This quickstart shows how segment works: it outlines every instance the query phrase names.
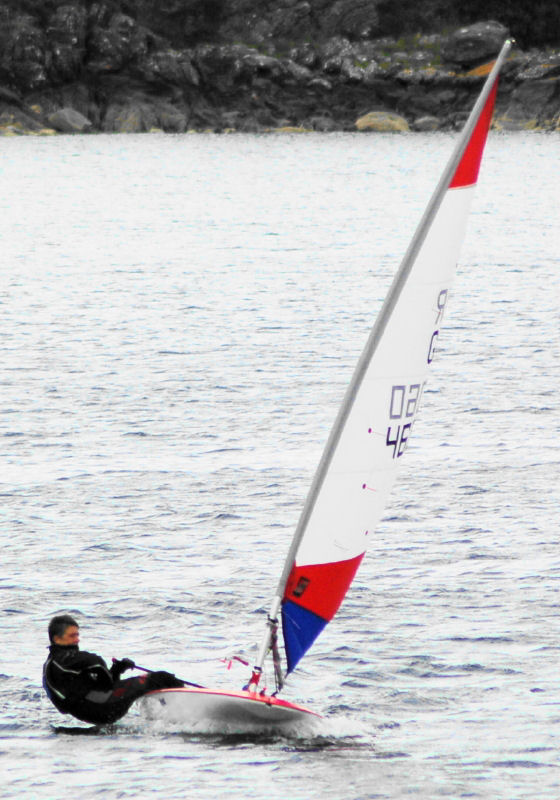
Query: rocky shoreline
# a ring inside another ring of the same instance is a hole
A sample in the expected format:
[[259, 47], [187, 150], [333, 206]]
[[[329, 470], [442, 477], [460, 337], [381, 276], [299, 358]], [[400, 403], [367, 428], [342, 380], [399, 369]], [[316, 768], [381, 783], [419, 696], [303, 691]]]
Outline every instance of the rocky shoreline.
[[[508, 31], [500, 22], [484, 21], [444, 34], [352, 39], [338, 34], [317, 42], [304, 41], [281, 45], [271, 41], [247, 44], [214, 42], [178, 47], [126, 14], [111, 11], [106, 4], [94, 4], [87, 13], [81, 6], [59, 5], [40, 29], [31, 15], [12, 16], [4, 30], [3, 55], [0, 64], [0, 135], [51, 135], [56, 133], [229, 132], [316, 131], [426, 131], [455, 129], [462, 124]], [[502, 72], [493, 126], [504, 130], [560, 131], [560, 49], [523, 51], [515, 46]]]

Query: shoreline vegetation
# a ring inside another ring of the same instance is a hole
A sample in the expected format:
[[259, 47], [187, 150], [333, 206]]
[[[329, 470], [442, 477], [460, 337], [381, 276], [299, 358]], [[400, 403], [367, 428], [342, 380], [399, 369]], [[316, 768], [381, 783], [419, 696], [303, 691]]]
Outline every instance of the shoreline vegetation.
[[[560, 131], [560, 9], [554, 18], [554, 2], [540, 4], [551, 12], [532, 30], [514, 13], [516, 2], [487, 1], [484, 7], [507, 8], [500, 19], [476, 19], [460, 25], [462, 0], [444, 4], [439, 0], [427, 0], [423, 23], [415, 17], [411, 0], [332, 0], [258, 2], [254, 0], [186, 0], [101, 2], [40, 0], [5, 0], [0, 9], [0, 136], [78, 133], [208, 132], [230, 133], [370, 131], [387, 132], [455, 130], [461, 126], [504, 39], [518, 35], [502, 73], [493, 124], [494, 129], [520, 131]], [[477, 3], [472, 0], [469, 12], [476, 11]], [[440, 11], [445, 4], [447, 19]]]

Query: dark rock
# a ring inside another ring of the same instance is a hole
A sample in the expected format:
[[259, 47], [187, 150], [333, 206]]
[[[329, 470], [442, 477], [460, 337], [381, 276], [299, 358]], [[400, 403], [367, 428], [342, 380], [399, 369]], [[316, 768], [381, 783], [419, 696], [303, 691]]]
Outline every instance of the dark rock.
[[96, 4], [90, 13], [90, 19], [101, 23], [91, 25], [91, 29], [88, 42], [88, 70], [95, 72], [101, 72], [118, 71], [131, 62], [146, 56], [148, 51], [147, 32], [130, 16], [120, 13], [113, 14], [105, 24], [106, 9]]
[[0, 74], [8, 74], [11, 83], [21, 91], [26, 92], [48, 85], [49, 81], [48, 74], [49, 61], [46, 38], [38, 20], [31, 15], [19, 13], [14, 15], [5, 14], [0, 19]]
[[0, 129], [6, 129], [8, 128], [17, 133], [27, 133], [29, 132], [36, 133], [45, 128], [45, 122], [41, 115], [30, 108], [25, 109], [19, 106], [4, 105], [0, 105]]
[[50, 72], [53, 82], [58, 83], [68, 82], [77, 78], [81, 71], [85, 56], [86, 22], [87, 16], [84, 6], [67, 4], [60, 6], [56, 9], [49, 19], [46, 31], [51, 57]]
[[544, 58], [538, 58], [533, 62], [527, 63], [525, 68], [521, 69], [517, 75], [517, 80], [522, 81], [533, 81], [545, 78], [551, 78], [560, 75], [560, 53]]
[[156, 107], [156, 111], [159, 127], [166, 132], [173, 133], [183, 133], [187, 130], [188, 122], [188, 115], [185, 110], [181, 110], [169, 103], [165, 103], [159, 102]]
[[331, 116], [314, 116], [305, 121], [303, 127], [311, 129], [320, 132], [333, 132], [339, 128]]
[[223, 39], [231, 41], [241, 40], [260, 44], [277, 40], [300, 40], [314, 33], [313, 3], [302, 0], [265, 0], [258, 2], [251, 0], [225, 0], [222, 9], [222, 22], [220, 33]]
[[147, 55], [139, 61], [135, 68], [135, 72], [150, 83], [172, 85], [182, 87], [187, 86], [198, 86], [200, 82], [200, 77], [189, 52], [185, 51], [168, 50], [158, 50]]
[[512, 94], [510, 104], [505, 113], [500, 119], [500, 125], [507, 130], [523, 130], [541, 127], [551, 127], [560, 110], [560, 77], [536, 81], [525, 81], [518, 86]]
[[[402, 22], [404, 32], [411, 19], [420, 20], [434, 8], [416, 10], [401, 0], [160, 0], [4, 0], [0, 5], [0, 113], [6, 112], [5, 127], [20, 131], [27, 125], [45, 126], [48, 116], [62, 109], [75, 109], [98, 130], [143, 131], [155, 128], [173, 132], [195, 129], [255, 131], [273, 129], [354, 130], [354, 121], [372, 110], [397, 113], [423, 127], [438, 120], [442, 128], [458, 125], [474, 101], [488, 69], [508, 32], [500, 23], [480, 23], [463, 28], [448, 38], [440, 34], [370, 38], [380, 33], [379, 22], [390, 5], [402, 15], [405, 8], [411, 12]], [[560, 53], [517, 52], [504, 65], [498, 96], [497, 117], [510, 127], [552, 127], [560, 112], [559, 91]], [[439, 21], [440, 29], [452, 22], [453, 16]], [[15, 116], [18, 107], [31, 121]]]
[[203, 85], [212, 86], [225, 93], [231, 90], [243, 75], [243, 57], [251, 53], [252, 49], [244, 45], [221, 46], [217, 45], [202, 45], [194, 49], [194, 64], [201, 77]]
[[297, 64], [311, 70], [315, 69], [319, 64], [319, 55], [316, 48], [311, 43], [307, 42], [290, 49], [289, 58]]
[[461, 28], [450, 35], [441, 50], [442, 57], [447, 61], [466, 67], [473, 66], [495, 57], [508, 36], [508, 29], [498, 22], [488, 21]]
[[84, 117], [90, 120], [93, 128], [98, 129], [100, 116], [99, 108], [87, 86], [79, 81], [72, 83], [31, 93], [26, 97], [29, 105], [40, 110], [46, 119], [49, 115], [63, 108], [71, 108], [77, 111]]
[[256, 24], [254, 30], [257, 40], [264, 41], [272, 39], [284, 38], [293, 36], [294, 31], [298, 31], [299, 36], [304, 35], [311, 30], [311, 5], [307, 2], [299, 2], [287, 7], [274, 9], [267, 19], [256, 19]]
[[[203, 42], [209, 42], [219, 39], [225, 23], [225, 6], [230, 4], [230, 0], [161, 0], [135, 0], [134, 4], [129, 2], [127, 6], [131, 14], [130, 8], [136, 7], [138, 19], [159, 38], [167, 40], [176, 50]], [[244, 16], [245, 7], [251, 7], [251, 3], [244, 3], [239, 15]], [[232, 13], [237, 0], [233, 1]]]
[[16, 92], [12, 90], [0, 85], [0, 103], [6, 103], [13, 104], [17, 106], [21, 106], [23, 102], [22, 97]]
[[442, 108], [446, 108], [449, 104], [443, 104], [433, 92], [426, 91], [423, 87], [409, 87], [405, 93], [396, 105], [396, 110], [408, 117], [440, 116]]
[[336, 59], [341, 60], [346, 57], [353, 57], [354, 53], [354, 49], [352, 44], [348, 38], [340, 36], [334, 36], [323, 43], [320, 50], [320, 54], [323, 62], [323, 64], [331, 59]]
[[379, 19], [376, 8], [376, 4], [368, 0], [336, 0], [336, 2], [324, 4], [326, 7], [320, 19], [321, 32], [328, 36], [339, 34], [353, 38], [371, 38], [378, 30]]
[[465, 110], [461, 111], [455, 112], [449, 115], [449, 121], [452, 128], [456, 130], [461, 130], [464, 126], [467, 120], [469, 115], [469, 111]]

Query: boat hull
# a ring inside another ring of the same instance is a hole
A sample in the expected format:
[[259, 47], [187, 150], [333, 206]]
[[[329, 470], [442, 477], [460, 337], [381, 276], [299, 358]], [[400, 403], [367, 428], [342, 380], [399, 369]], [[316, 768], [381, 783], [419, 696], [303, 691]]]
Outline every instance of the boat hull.
[[191, 688], [157, 690], [147, 694], [139, 700], [141, 711], [149, 719], [196, 728], [207, 726], [215, 730], [236, 731], [249, 730], [257, 728], [274, 729], [295, 725], [301, 722], [320, 719], [319, 715], [303, 707], [285, 700], [263, 694], [244, 691], [231, 691]]

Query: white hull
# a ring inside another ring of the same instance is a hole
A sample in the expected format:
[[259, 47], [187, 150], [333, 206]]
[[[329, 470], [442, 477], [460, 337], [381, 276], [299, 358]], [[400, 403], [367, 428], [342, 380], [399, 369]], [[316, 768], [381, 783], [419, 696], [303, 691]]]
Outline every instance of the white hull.
[[229, 691], [205, 689], [184, 688], [158, 690], [147, 694], [138, 701], [141, 711], [148, 719], [166, 722], [175, 725], [182, 725], [187, 729], [197, 730], [206, 729], [216, 732], [233, 733], [260, 729], [273, 730], [281, 730], [303, 722], [321, 719], [318, 715], [303, 707], [275, 697], [244, 691]]

